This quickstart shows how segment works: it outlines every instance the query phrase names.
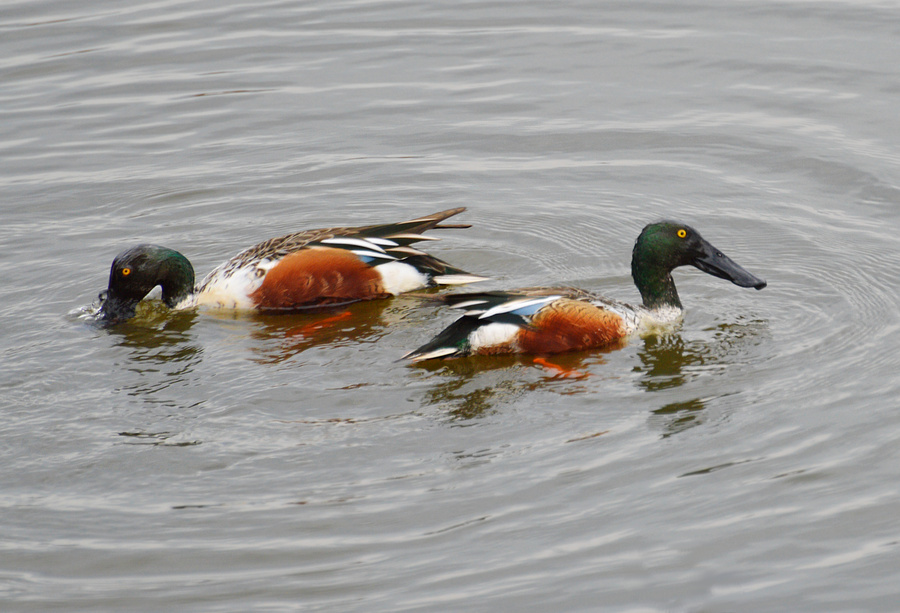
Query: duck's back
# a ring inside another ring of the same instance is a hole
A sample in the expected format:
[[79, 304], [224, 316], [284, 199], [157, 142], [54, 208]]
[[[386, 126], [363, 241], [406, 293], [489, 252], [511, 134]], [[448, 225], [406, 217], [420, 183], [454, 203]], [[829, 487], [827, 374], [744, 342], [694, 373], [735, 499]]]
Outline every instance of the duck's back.
[[435, 228], [461, 228], [467, 225], [438, 225], [443, 220], [466, 209], [458, 208], [403, 222], [359, 227], [340, 227], [302, 231], [267, 240], [241, 252], [209, 273], [197, 287], [193, 295], [183, 306], [200, 305], [227, 308], [273, 310], [294, 309], [381, 298], [438, 284], [459, 284], [483, 280], [410, 246], [417, 241], [438, 239], [423, 236], [422, 232]]

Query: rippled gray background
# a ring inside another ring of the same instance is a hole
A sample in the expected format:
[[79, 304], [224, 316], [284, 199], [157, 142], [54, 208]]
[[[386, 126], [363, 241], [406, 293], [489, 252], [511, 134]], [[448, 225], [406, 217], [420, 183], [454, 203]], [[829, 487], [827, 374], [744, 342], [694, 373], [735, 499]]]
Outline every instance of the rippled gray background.
[[[0, 11], [0, 605], [2, 611], [897, 611], [900, 588], [899, 336], [900, 6], [895, 2], [371, 2], [48, 1], [4, 1]], [[465, 269], [494, 277], [484, 288], [566, 283], [637, 301], [629, 275], [630, 247], [643, 224], [665, 216], [690, 223], [735, 260], [770, 282], [758, 293], [688, 269], [675, 274], [688, 315], [678, 334], [634, 342], [620, 351], [569, 355], [559, 361], [590, 376], [564, 380], [522, 358], [496, 358], [410, 367], [395, 360], [454, 319], [454, 314], [409, 298], [353, 306], [348, 317], [327, 323], [328, 314], [272, 317], [166, 312], [150, 303], [130, 325], [100, 331], [78, 315], [104, 287], [113, 255], [136, 242], [157, 242], [184, 252], [202, 275], [235, 252], [265, 238], [304, 228], [397, 220], [464, 205], [471, 230], [443, 232], [431, 251]]]

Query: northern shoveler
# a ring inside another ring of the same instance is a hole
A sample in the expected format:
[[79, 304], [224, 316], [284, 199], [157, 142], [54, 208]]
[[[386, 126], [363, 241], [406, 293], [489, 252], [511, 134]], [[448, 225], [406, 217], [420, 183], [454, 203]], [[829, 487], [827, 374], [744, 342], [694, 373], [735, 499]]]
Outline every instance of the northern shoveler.
[[436, 299], [454, 308], [465, 309], [465, 314], [425, 345], [405, 355], [406, 359], [417, 361], [482, 354], [507, 354], [512, 353], [549, 354], [613, 346], [634, 335], [672, 327], [682, 319], [683, 310], [671, 273], [677, 266], [692, 265], [709, 274], [726, 279], [741, 287], [765, 288], [766, 282], [745, 270], [704, 239], [691, 227], [677, 222], [666, 221], [647, 225], [636, 240], [632, 256], [632, 276], [644, 303], [636, 306], [606, 299], [582, 290], [570, 288], [534, 288], [512, 291], [496, 291], [443, 295]]
[[167, 247], [145, 244], [130, 248], [116, 256], [111, 267], [108, 289], [100, 294], [99, 318], [111, 324], [134, 317], [136, 305], [156, 286], [162, 286], [162, 301], [169, 307], [178, 309], [202, 305], [215, 307], [271, 311], [340, 304], [386, 297], [439, 284], [461, 284], [483, 280], [410, 246], [414, 242], [436, 239], [421, 234], [435, 228], [468, 228], [463, 224], [439, 225], [445, 219], [463, 212], [466, 208], [454, 208], [404, 222], [360, 227], [342, 227], [302, 231], [265, 241], [241, 252], [212, 271], [196, 287], [193, 267], [184, 255]]

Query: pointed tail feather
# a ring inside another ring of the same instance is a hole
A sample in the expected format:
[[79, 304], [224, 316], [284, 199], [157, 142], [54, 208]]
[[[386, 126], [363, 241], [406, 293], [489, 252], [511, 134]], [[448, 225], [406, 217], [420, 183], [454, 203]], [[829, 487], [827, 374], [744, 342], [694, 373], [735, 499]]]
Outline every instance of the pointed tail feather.
[[402, 258], [403, 262], [413, 267], [420, 272], [429, 276], [435, 284], [455, 285], [469, 283], [485, 280], [488, 278], [472, 274], [459, 268], [455, 267], [444, 261], [431, 255], [424, 253], [420, 253]]
[[454, 308], [468, 308], [477, 306], [479, 310], [487, 311], [488, 310], [509, 302], [527, 297], [527, 294], [517, 291], [488, 290], [481, 292], [463, 292], [439, 295], [433, 297], [434, 301], [442, 303]]
[[462, 317], [446, 328], [426, 344], [406, 354], [401, 358], [416, 362], [439, 358], [463, 357], [470, 354], [469, 337], [470, 333], [481, 325], [480, 321], [467, 317]]
[[432, 279], [437, 285], [461, 285], [489, 280], [490, 278], [467, 273], [456, 273], [454, 274], [443, 274], [434, 276]]
[[442, 358], [459, 357], [462, 355], [457, 348], [449, 347], [442, 347], [429, 351], [417, 350], [404, 355], [402, 359], [407, 359], [414, 363], [433, 359]]
[[439, 225], [442, 221], [465, 211], [466, 207], [459, 207], [438, 212], [419, 218], [397, 224], [399, 226], [403, 226], [407, 232], [418, 234], [424, 233], [428, 230], [436, 228], [447, 229], [455, 229], [472, 227], [468, 224], [449, 224]]
[[362, 236], [370, 236], [388, 238], [395, 240], [405, 245], [421, 240], [436, 240], [420, 236], [425, 232], [432, 229], [456, 229], [472, 227], [467, 224], [441, 224], [442, 221], [465, 211], [465, 206], [438, 212], [418, 218], [406, 221], [387, 224], [380, 224], [358, 228], [358, 234]]

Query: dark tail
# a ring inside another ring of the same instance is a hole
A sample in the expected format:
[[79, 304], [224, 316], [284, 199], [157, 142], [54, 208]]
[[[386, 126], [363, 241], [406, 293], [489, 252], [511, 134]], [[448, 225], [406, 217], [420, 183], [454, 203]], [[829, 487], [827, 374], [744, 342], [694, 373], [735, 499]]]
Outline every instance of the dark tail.
[[391, 239], [406, 245], [421, 240], [437, 240], [439, 239], [425, 237], [421, 235], [431, 229], [462, 229], [471, 227], [471, 224], [450, 224], [440, 225], [440, 222], [465, 211], [465, 207], [453, 208], [411, 220], [387, 224], [380, 224], [359, 228], [359, 234], [366, 236], [373, 236]]
[[488, 278], [471, 274], [446, 262], [417, 249], [409, 247], [412, 243], [424, 240], [440, 240], [424, 236], [423, 233], [432, 229], [459, 229], [472, 227], [468, 224], [441, 224], [440, 222], [465, 211], [466, 207], [458, 207], [411, 220], [397, 223], [369, 227], [361, 234], [389, 239], [397, 243], [399, 247], [385, 247], [386, 252], [402, 257], [404, 262], [429, 275], [436, 285], [458, 285], [482, 281]]
[[446, 328], [430, 341], [417, 349], [408, 353], [401, 358], [416, 362], [439, 358], [463, 357], [469, 355], [469, 335], [484, 323], [475, 318], [464, 316]]

